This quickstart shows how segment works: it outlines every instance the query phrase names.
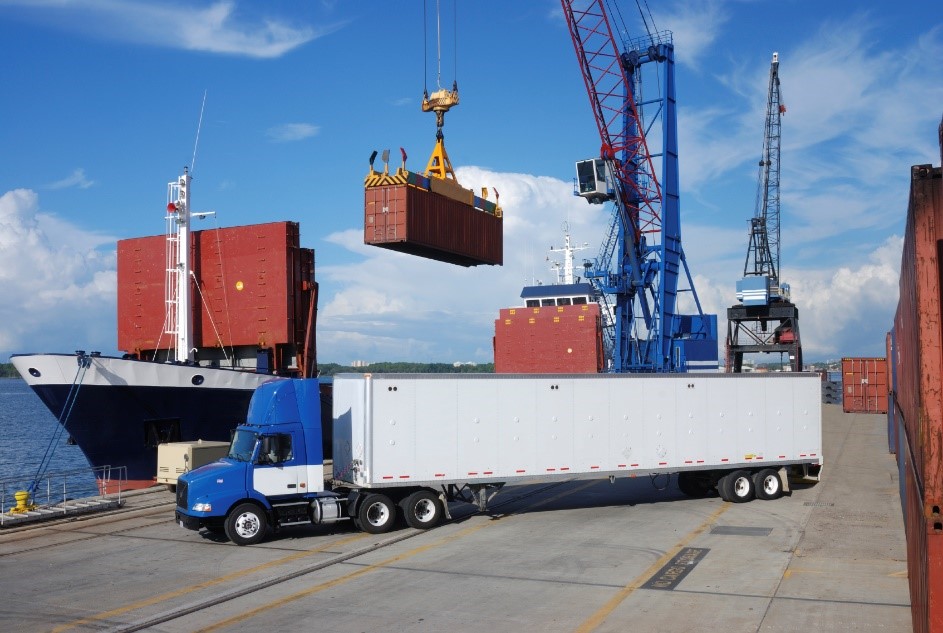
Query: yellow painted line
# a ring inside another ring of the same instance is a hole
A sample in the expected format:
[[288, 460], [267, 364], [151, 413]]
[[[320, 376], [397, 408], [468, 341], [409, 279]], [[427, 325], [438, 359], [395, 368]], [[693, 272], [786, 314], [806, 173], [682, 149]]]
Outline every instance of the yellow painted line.
[[139, 609], [181, 596], [191, 592], [214, 586], [234, 579], [281, 565], [315, 554], [320, 553], [327, 549], [348, 544], [355, 541], [364, 539], [370, 535], [359, 533], [349, 538], [336, 541], [319, 548], [305, 551], [294, 554], [250, 568], [231, 573], [205, 582], [189, 586], [120, 607], [61, 625], [53, 629], [51, 633], [57, 633]]
[[818, 570], [813, 570], [797, 568], [790, 568], [785, 570], [783, 574], [783, 578], [786, 579], [790, 578], [794, 574], [825, 574], [829, 572]]
[[204, 628], [198, 629], [194, 633], [208, 633], [246, 620], [259, 614], [297, 600], [337, 586], [393, 564], [466, 536], [490, 525], [490, 522], [483, 522], [475, 526], [471, 526], [442, 539], [416, 548], [374, 564], [366, 566], [351, 573], [295, 593], [252, 610], [242, 612], [237, 615]]
[[670, 550], [665, 553], [639, 576], [621, 590], [576, 629], [577, 633], [588, 633], [594, 630], [603, 623], [608, 616], [626, 599], [637, 589], [641, 586], [670, 560], [684, 547], [702, 533], [722, 514], [731, 507], [731, 503], [725, 502], [693, 531], [680, 541]]

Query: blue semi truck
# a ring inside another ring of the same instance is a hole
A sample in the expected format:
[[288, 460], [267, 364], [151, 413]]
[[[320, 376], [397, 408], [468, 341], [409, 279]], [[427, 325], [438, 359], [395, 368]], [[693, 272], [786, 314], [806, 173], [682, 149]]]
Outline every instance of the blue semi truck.
[[[682, 492], [696, 497], [717, 492], [725, 501], [773, 500], [788, 491], [790, 477], [815, 478], [822, 463], [820, 380], [815, 374], [587, 374], [577, 375], [411, 374], [345, 374], [334, 377], [331, 417], [323, 416], [318, 379], [276, 379], [259, 386], [251, 399], [247, 419], [235, 429], [227, 457], [181, 475], [176, 486], [176, 521], [185, 528], [224, 534], [235, 544], [259, 543], [270, 530], [293, 524], [322, 524], [348, 520], [369, 533], [386, 533], [401, 515], [408, 526], [427, 530], [447, 517], [449, 501], [471, 501], [484, 511], [490, 498], [505, 485], [569, 480], [675, 474]], [[325, 460], [325, 445], [330, 446], [333, 460]]]

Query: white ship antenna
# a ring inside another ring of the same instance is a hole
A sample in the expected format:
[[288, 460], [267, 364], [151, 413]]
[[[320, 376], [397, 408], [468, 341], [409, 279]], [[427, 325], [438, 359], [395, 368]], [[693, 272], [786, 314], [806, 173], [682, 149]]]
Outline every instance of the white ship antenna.
[[[573, 261], [575, 252], [588, 249], [590, 245], [586, 242], [579, 246], [572, 246], [568, 222], [564, 222], [561, 227], [564, 233], [564, 245], [561, 249], [552, 247], [549, 249], [550, 253], [563, 253], [563, 263], [551, 260], [550, 269], [556, 273], [557, 283], [570, 284], [575, 283], [575, 279]], [[560, 270], [561, 266], [563, 268], [562, 279]]]
[[205, 88], [201, 108], [198, 124], [192, 159], [190, 165], [190, 171], [191, 177], [195, 170], [195, 163], [200, 133], [201, 129], [207, 94], [207, 90]]

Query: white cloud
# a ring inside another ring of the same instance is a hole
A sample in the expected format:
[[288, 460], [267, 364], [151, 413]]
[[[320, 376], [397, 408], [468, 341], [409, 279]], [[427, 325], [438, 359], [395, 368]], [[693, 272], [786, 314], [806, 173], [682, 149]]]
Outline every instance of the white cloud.
[[267, 132], [268, 137], [277, 142], [289, 142], [303, 140], [317, 135], [321, 127], [306, 123], [290, 123], [270, 128]]
[[836, 269], [808, 270], [784, 269], [784, 278], [791, 282], [793, 299], [800, 308], [800, 330], [804, 357], [833, 358], [846, 354], [848, 350], [857, 350], [856, 355], [884, 356], [885, 333], [890, 330], [899, 295], [899, 277], [903, 238], [894, 234], [868, 255], [867, 262], [855, 267], [842, 266]]
[[114, 244], [115, 238], [88, 233], [63, 220], [40, 211], [38, 195], [31, 190], [17, 189], [0, 195], [0, 285], [3, 289], [3, 300], [0, 304], [0, 348], [4, 353], [39, 351], [71, 351], [77, 348], [113, 352], [115, 347], [116, 272], [114, 250], [101, 251], [96, 248], [103, 244]]
[[260, 15], [263, 5], [247, 4], [246, 12], [240, 12], [236, 0], [219, 0], [206, 7], [175, 3], [155, 3], [142, 0], [6, 0], [4, 4], [25, 7], [24, 16], [39, 22], [92, 37], [114, 39], [155, 46], [259, 58], [275, 58], [309, 42], [341, 28], [342, 24], [318, 26], [292, 24], [286, 21]]
[[653, 12], [656, 18], [655, 28], [672, 30], [677, 62], [695, 68], [699, 68], [712, 58], [707, 52], [717, 39], [723, 26], [730, 19], [721, 2], [715, 0], [682, 0], [666, 10], [657, 5]]
[[95, 184], [95, 182], [87, 179], [83, 168], [76, 168], [71, 175], [65, 178], [47, 185], [47, 188], [55, 190], [73, 187], [77, 187], [81, 189], [85, 189], [89, 188]]

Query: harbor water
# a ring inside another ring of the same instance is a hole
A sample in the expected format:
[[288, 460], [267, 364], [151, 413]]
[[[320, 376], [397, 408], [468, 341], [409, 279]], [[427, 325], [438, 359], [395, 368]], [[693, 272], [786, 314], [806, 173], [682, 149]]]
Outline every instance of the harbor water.
[[[66, 478], [70, 494], [95, 493], [97, 488], [90, 466], [79, 448], [68, 444], [68, 433], [61, 432], [57, 420], [23, 380], [16, 378], [2, 378], [0, 382], [0, 482], [16, 479], [26, 482], [54, 473], [70, 473]], [[44, 460], [48, 464], [46, 468], [42, 468]], [[54, 477], [58, 481], [62, 481], [63, 477]]]

